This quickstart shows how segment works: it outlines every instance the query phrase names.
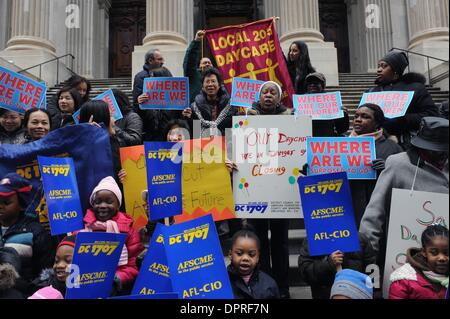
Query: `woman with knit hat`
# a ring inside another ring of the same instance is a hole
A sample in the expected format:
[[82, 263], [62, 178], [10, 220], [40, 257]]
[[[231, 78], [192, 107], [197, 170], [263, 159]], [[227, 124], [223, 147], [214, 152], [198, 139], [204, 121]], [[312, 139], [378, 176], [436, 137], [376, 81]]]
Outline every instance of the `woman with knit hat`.
[[118, 186], [113, 177], [109, 176], [100, 181], [100, 182], [93, 191], [90, 198], [91, 209], [88, 209], [84, 219], [85, 228], [84, 231], [97, 232], [122, 233], [127, 234], [125, 245], [122, 252], [114, 281], [116, 291], [123, 293], [130, 291], [139, 272], [136, 263], [136, 258], [144, 249], [137, 231], [133, 229], [133, 219], [125, 213], [118, 211], [122, 203], [122, 194]]
[[419, 130], [421, 119], [425, 117], [435, 116], [439, 116], [438, 109], [434, 102], [425, 85], [426, 81], [425, 77], [421, 74], [417, 73], [408, 73], [404, 74], [405, 69], [409, 66], [409, 61], [407, 56], [404, 52], [390, 51], [378, 62], [377, 77], [375, 82], [377, 86], [369, 90], [368, 93], [388, 91], [414, 91], [414, 96], [405, 116], [398, 118], [387, 120], [384, 125], [385, 132], [396, 138], [400, 144], [406, 149], [410, 146], [411, 133]]
[[[284, 219], [254, 219], [247, 222], [254, 227], [256, 235], [260, 238], [261, 245], [260, 254], [260, 261], [261, 269], [272, 276], [277, 282], [280, 292], [280, 298], [285, 299], [290, 298], [288, 277], [289, 269], [288, 233], [289, 225], [289, 221]], [[263, 84], [260, 89], [260, 100], [254, 103], [252, 109], [248, 111], [248, 115], [292, 115], [292, 110], [288, 109], [281, 103], [282, 89], [276, 82], [268, 81]], [[269, 228], [271, 232], [271, 236], [270, 241], [268, 234]]]

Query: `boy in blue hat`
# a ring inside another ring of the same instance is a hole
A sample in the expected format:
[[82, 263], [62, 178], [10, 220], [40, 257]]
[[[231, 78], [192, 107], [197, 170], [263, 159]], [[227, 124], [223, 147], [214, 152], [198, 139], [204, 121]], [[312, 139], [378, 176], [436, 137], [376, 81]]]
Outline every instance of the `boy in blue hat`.
[[9, 173], [0, 180], [0, 248], [5, 247], [9, 247], [15, 249], [18, 253], [21, 259], [22, 267], [20, 275], [25, 281], [30, 281], [37, 277], [42, 270], [51, 266], [54, 258], [51, 246], [51, 238], [38, 221], [24, 215], [24, 213], [32, 198], [32, 186], [29, 181], [15, 173]]
[[373, 299], [373, 286], [372, 281], [370, 277], [366, 275], [356, 271], [348, 269], [345, 269], [340, 271], [336, 274], [335, 281], [331, 290], [331, 299]]

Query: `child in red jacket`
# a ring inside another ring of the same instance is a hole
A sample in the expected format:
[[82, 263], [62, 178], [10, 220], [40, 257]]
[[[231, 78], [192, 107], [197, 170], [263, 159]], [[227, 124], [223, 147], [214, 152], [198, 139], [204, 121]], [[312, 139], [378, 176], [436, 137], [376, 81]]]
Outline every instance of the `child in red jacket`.
[[138, 269], [136, 263], [136, 257], [142, 252], [144, 248], [141, 243], [138, 232], [132, 228], [133, 223], [133, 219], [125, 213], [118, 211], [122, 203], [122, 194], [118, 186], [113, 177], [105, 177], [92, 192], [90, 199], [92, 209], [88, 209], [84, 219], [85, 231], [97, 231], [113, 233], [122, 233], [127, 234], [124, 247], [121, 255], [114, 282], [116, 291], [120, 293], [124, 293], [131, 289], [134, 282], [138, 274]]
[[407, 253], [407, 263], [392, 273], [390, 278], [391, 284], [389, 292], [389, 299], [444, 299], [448, 288], [449, 277], [448, 236], [448, 229], [440, 225], [431, 225], [423, 232], [421, 240], [422, 244], [422, 249], [410, 248]]

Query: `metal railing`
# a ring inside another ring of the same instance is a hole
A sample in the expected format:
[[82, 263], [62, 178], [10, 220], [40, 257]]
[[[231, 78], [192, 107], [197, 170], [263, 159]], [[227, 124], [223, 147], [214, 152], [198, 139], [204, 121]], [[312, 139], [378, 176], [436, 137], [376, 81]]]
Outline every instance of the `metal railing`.
[[[432, 86], [431, 69], [430, 64], [430, 60], [434, 60], [439, 61], [445, 63], [449, 63], [449, 61], [448, 60], [444, 60], [436, 57], [431, 56], [416, 52], [404, 49], [394, 47], [389, 51], [398, 50], [396, 51], [401, 51], [406, 53], [409, 61], [409, 55], [414, 55], [423, 57], [427, 59], [427, 65], [428, 73], [427, 71], [428, 77], [428, 83]], [[408, 72], [410, 72], [410, 65], [408, 65]], [[436, 77], [444, 75], [446, 72], [442, 74], [437, 76]]]
[[73, 70], [74, 63], [75, 57], [71, 54], [70, 53], [62, 56], [56, 57], [50, 60], [42, 62], [42, 63], [18, 71], [18, 73], [20, 73], [39, 67], [39, 79], [42, 79], [42, 66], [56, 61], [56, 66], [57, 64], [56, 71], [56, 83], [59, 83], [59, 75], [60, 71], [59, 66], [59, 61], [64, 58], [68, 57], [72, 58], [70, 60], [71, 67], [70, 68], [66, 66], [65, 67], [72, 75], [76, 74]]

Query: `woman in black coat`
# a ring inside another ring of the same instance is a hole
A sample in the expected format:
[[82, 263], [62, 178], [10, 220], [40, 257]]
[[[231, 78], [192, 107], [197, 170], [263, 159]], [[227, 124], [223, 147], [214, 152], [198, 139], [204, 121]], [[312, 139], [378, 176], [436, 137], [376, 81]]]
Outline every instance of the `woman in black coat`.
[[411, 134], [419, 130], [420, 122], [423, 117], [439, 117], [439, 111], [425, 85], [427, 81], [423, 75], [416, 73], [410, 73], [404, 74], [405, 69], [409, 64], [408, 58], [404, 52], [391, 51], [379, 61], [378, 66], [376, 82], [377, 86], [368, 90], [369, 93], [388, 91], [414, 91], [414, 96], [405, 116], [398, 118], [386, 120], [383, 126], [387, 134], [395, 136], [404, 149], [408, 148], [410, 144]]
[[123, 118], [115, 122], [114, 127], [116, 134], [118, 140], [121, 147], [126, 147], [131, 146], [138, 145], [142, 144], [143, 127], [143, 123], [141, 117], [133, 111], [129, 99], [125, 93], [117, 89], [113, 89], [112, 91], [121, 111]]

